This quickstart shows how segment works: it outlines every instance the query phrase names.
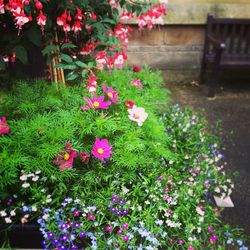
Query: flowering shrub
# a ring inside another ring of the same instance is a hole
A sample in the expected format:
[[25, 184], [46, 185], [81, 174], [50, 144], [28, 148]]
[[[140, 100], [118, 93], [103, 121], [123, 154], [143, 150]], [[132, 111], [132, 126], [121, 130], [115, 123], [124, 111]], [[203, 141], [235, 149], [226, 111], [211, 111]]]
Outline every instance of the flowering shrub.
[[77, 1], [71, 0], [60, 1], [32, 0], [0, 0], [0, 31], [2, 35], [0, 41], [0, 69], [4, 68], [5, 64], [11, 64], [17, 60], [23, 63], [28, 63], [28, 52], [32, 44], [33, 45], [40, 47], [50, 64], [53, 58], [61, 58], [54, 63], [50, 69], [51, 73], [55, 68], [62, 68], [68, 72], [67, 80], [73, 80], [88, 75], [89, 81], [88, 89], [97, 87], [93, 83], [95, 70], [101, 70], [106, 66], [110, 71], [114, 68], [121, 69], [125, 60], [127, 59], [126, 50], [128, 43], [128, 36], [132, 30], [127, 21], [134, 19], [137, 23], [140, 30], [146, 27], [150, 29], [155, 25], [163, 24], [162, 15], [166, 15], [166, 5], [167, 1], [162, 1], [158, 0], [148, 1], [98, 0]]
[[[91, 249], [211, 249], [229, 249], [230, 245], [237, 246], [241, 249], [247, 249], [244, 245], [245, 238], [240, 229], [232, 229], [221, 221], [222, 209], [217, 207], [212, 199], [212, 195], [225, 196], [233, 189], [232, 181], [223, 173], [225, 165], [219, 139], [210, 134], [204, 119], [190, 110], [184, 110], [177, 106], [167, 106], [167, 91], [160, 88], [162, 80], [158, 72], [153, 73], [143, 68], [140, 72], [129, 70], [120, 71], [114, 70], [112, 75], [106, 72], [99, 72], [97, 76], [104, 88], [97, 88], [96, 99], [90, 99], [89, 108], [81, 109], [83, 99], [91, 94], [80, 86], [65, 87], [40, 83], [33, 84], [21, 83], [16, 86], [14, 94], [8, 96], [2, 101], [0, 115], [6, 115], [10, 129], [9, 134], [2, 134], [0, 138], [0, 186], [1, 190], [0, 217], [1, 223], [28, 223], [37, 220], [44, 238], [44, 249], [81, 249], [87, 247]], [[138, 125], [128, 117], [128, 111], [133, 115], [143, 115]], [[95, 102], [101, 103], [110, 100], [105, 109], [95, 109]], [[131, 82], [136, 79], [143, 83], [143, 88], [131, 87]], [[160, 110], [165, 110], [164, 114], [160, 115]], [[100, 101], [97, 96], [104, 96]]]

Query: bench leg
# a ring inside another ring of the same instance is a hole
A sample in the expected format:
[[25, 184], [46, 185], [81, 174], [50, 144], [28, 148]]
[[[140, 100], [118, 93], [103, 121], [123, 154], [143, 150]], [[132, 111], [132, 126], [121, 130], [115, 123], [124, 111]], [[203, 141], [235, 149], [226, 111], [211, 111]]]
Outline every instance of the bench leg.
[[206, 78], [206, 63], [204, 62], [202, 62], [201, 69], [200, 69], [199, 84], [201, 85], [205, 84]]
[[215, 95], [216, 86], [217, 86], [219, 78], [219, 65], [215, 65], [212, 71], [212, 74], [210, 80], [209, 78], [208, 87], [208, 95], [206, 96], [210, 97], [214, 97]]

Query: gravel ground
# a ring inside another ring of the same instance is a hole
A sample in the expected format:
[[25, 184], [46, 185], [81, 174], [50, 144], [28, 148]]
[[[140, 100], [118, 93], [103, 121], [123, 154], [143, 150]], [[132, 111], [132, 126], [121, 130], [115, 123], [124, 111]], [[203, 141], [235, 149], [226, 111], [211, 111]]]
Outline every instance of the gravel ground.
[[224, 221], [229, 224], [236, 227], [240, 227], [244, 229], [246, 234], [250, 236], [250, 84], [225, 85], [220, 87], [218, 93], [214, 99], [210, 99], [205, 96], [204, 87], [200, 86], [194, 82], [183, 84], [166, 84], [166, 87], [170, 90], [173, 103], [178, 103], [182, 106], [191, 106], [197, 111], [201, 110], [205, 111], [206, 117], [211, 127], [216, 124], [216, 122], [220, 120], [223, 131], [227, 139], [226, 142], [226, 147], [225, 158], [228, 164], [227, 172], [239, 171], [239, 176], [234, 181], [235, 185], [235, 189], [232, 194], [231, 197], [235, 206], [234, 208], [226, 208], [223, 215]]

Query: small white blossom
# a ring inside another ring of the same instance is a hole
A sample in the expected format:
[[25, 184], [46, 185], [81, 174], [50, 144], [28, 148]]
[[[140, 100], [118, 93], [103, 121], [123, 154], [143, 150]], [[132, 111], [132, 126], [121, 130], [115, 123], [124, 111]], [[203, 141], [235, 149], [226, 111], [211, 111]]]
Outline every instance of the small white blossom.
[[15, 210], [11, 210], [13, 211], [10, 211], [10, 216], [15, 216], [16, 214]]
[[26, 188], [30, 187], [30, 184], [26, 182], [21, 185], [23, 186], [21, 187]]
[[10, 223], [12, 223], [12, 220], [8, 217], [6, 217], [5, 220], [5, 222], [9, 224]]
[[36, 175], [36, 177], [35, 175], [32, 179], [32, 181], [36, 182], [39, 178], [40, 177]]
[[7, 213], [3, 210], [1, 211], [0, 212], [0, 216], [3, 217], [7, 216]]
[[21, 175], [19, 179], [23, 181], [26, 181], [27, 179], [27, 175]]

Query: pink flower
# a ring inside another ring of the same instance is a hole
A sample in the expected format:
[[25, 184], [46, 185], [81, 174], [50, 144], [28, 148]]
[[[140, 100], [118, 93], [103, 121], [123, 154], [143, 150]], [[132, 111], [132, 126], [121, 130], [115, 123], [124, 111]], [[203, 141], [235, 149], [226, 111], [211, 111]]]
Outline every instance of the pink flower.
[[95, 219], [95, 215], [94, 214], [90, 214], [88, 217], [88, 220], [94, 220]]
[[92, 108], [97, 109], [108, 109], [108, 108], [111, 104], [111, 102], [104, 102], [104, 96], [99, 96], [101, 97], [94, 96], [92, 100], [90, 98], [86, 97], [85, 96], [85, 101], [90, 105], [88, 106], [84, 106], [80, 107], [84, 110], [87, 110]]
[[5, 117], [1, 117], [3, 118], [0, 120], [0, 135], [3, 134], [8, 134], [10, 129], [9, 126], [8, 127], [6, 123], [7, 121]]
[[137, 122], [139, 126], [142, 126], [145, 120], [147, 119], [148, 115], [145, 111], [144, 108], [133, 106], [133, 108], [132, 109], [128, 109], [129, 115], [130, 116], [128, 116], [130, 120]]
[[141, 70], [142, 69], [138, 66], [134, 65], [132, 67], [134, 72], [140, 72]]
[[99, 139], [97, 137], [93, 148], [92, 153], [94, 156], [102, 161], [105, 159], [103, 158], [110, 158], [110, 156], [112, 153], [112, 151], [110, 150], [112, 147], [112, 145], [109, 145], [107, 139]]
[[214, 234], [210, 236], [210, 243], [212, 244], [216, 242], [217, 240], [217, 236], [218, 235]]
[[191, 246], [188, 246], [188, 250], [195, 250], [193, 246], [189, 245]]
[[65, 147], [66, 149], [56, 157], [53, 161], [53, 163], [59, 165], [61, 171], [62, 171], [67, 168], [70, 169], [73, 167], [73, 159], [77, 157], [77, 153], [76, 151], [72, 149], [72, 145], [71, 144], [67, 142]]
[[133, 108], [133, 107], [135, 103], [133, 101], [127, 100], [125, 102], [125, 106], [128, 108]]
[[104, 91], [112, 103], [119, 104], [117, 100], [119, 98], [118, 93], [117, 91], [113, 90], [113, 88], [111, 87], [108, 88], [108, 90], [105, 84], [103, 84], [102, 87]]
[[140, 89], [144, 88], [143, 87], [143, 86], [140, 79], [137, 79], [133, 80], [130, 82], [131, 86], [135, 86]]
[[96, 57], [97, 69], [102, 70], [103, 70], [104, 67], [107, 62], [107, 58], [105, 53], [101, 51], [100, 53], [96, 55]]
[[106, 226], [106, 231], [111, 232], [112, 232], [113, 229], [112, 226]]

